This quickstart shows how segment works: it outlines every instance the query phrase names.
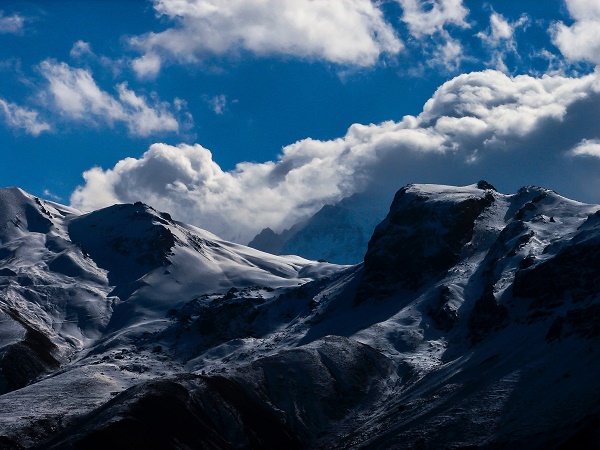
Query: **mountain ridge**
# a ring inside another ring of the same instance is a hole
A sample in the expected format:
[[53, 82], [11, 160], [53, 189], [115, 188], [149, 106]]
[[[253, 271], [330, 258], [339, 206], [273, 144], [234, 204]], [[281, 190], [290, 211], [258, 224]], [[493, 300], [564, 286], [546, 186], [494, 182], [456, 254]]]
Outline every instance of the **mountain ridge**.
[[[399, 190], [385, 219], [375, 228], [363, 264], [343, 266], [265, 254], [178, 222], [143, 204], [114, 206], [85, 215], [18, 191], [0, 192], [0, 317], [0, 388], [0, 443], [9, 448], [106, 448], [158, 442], [165, 448], [262, 448], [279, 444], [291, 448], [567, 448], [574, 443], [600, 445], [595, 425], [600, 419], [599, 351], [600, 307], [598, 260], [600, 244], [600, 206], [571, 201], [550, 190], [529, 186], [507, 196], [484, 181], [465, 187], [411, 184]], [[13, 374], [8, 367], [21, 367]]]

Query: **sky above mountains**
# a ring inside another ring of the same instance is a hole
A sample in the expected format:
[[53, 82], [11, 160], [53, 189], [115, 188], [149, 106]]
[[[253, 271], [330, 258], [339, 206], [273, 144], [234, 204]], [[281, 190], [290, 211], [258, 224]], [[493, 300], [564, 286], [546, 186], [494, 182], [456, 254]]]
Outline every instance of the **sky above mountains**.
[[3, 157], [0, 173], [3, 186], [17, 185], [37, 195], [87, 210], [119, 202], [143, 201], [230, 239], [245, 242], [266, 226], [279, 230], [339, 199], [364, 191], [389, 203], [389, 194], [408, 182], [470, 184], [483, 178], [507, 192], [526, 184], [541, 185], [582, 201], [600, 202], [600, 36], [600, 3], [596, 0], [503, 1], [437, 0], [174, 0], [4, 1], [0, 4], [0, 135]]

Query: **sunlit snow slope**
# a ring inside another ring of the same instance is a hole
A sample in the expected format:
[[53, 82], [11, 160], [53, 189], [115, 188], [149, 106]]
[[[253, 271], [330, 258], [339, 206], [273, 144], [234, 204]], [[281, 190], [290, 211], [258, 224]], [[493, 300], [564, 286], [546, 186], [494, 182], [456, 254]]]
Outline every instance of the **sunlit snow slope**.
[[339, 270], [337, 266], [311, 262], [298, 257], [277, 257], [224, 241], [205, 231], [172, 221], [170, 217], [142, 204], [117, 205], [87, 214], [34, 197], [16, 188], [0, 189], [0, 306], [1, 366], [0, 387], [4, 391], [23, 386], [39, 375], [57, 367], [101, 341], [121, 336], [148, 332], [165, 321], [166, 311], [203, 294], [225, 292], [233, 287], [265, 286], [276, 288], [295, 286]]

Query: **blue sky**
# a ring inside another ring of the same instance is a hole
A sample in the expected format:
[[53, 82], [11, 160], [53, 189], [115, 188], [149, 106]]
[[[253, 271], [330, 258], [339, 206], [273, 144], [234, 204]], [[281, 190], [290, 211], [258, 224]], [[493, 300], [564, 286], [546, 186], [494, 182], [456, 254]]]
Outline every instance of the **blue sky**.
[[600, 6], [596, 0], [503, 1], [437, 0], [260, 0], [98, 0], [4, 1], [0, 5], [0, 134], [3, 156], [0, 173], [3, 186], [17, 185], [34, 194], [86, 209], [139, 199], [233, 240], [245, 241], [264, 226], [280, 229], [346, 196], [365, 191], [387, 203], [392, 192], [409, 182], [469, 184], [483, 178], [509, 192], [524, 184], [540, 184], [584, 201], [599, 202], [600, 100]]

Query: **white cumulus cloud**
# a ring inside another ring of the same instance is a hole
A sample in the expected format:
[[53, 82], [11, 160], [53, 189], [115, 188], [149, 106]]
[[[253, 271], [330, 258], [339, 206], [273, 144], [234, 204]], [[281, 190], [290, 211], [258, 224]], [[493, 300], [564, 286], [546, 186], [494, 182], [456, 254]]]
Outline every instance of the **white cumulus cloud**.
[[[417, 116], [405, 116], [401, 121], [367, 125], [353, 124], [342, 138], [326, 141], [305, 139], [285, 147], [277, 160], [260, 163], [240, 163], [233, 171], [223, 171], [213, 159], [210, 151], [199, 145], [178, 145], [154, 144], [139, 158], [126, 158], [110, 169], [93, 168], [84, 174], [85, 184], [77, 189], [71, 197], [72, 206], [88, 210], [115, 203], [142, 200], [183, 220], [208, 229], [226, 238], [246, 243], [265, 226], [280, 230], [315, 212], [324, 205], [364, 190], [375, 190], [385, 185], [398, 188], [407, 182], [473, 182], [487, 173], [500, 177], [507, 171], [523, 172], [524, 184], [534, 183], [537, 168], [552, 160], [551, 155], [539, 156], [540, 152], [548, 152], [557, 139], [546, 136], [551, 132], [572, 125], [567, 116], [575, 105], [598, 94], [598, 74], [576, 78], [557, 76], [532, 77], [526, 75], [511, 77], [498, 71], [488, 70], [458, 76], [440, 87]], [[578, 133], [562, 131], [558, 136], [574, 136]], [[563, 170], [558, 165], [555, 170], [563, 177]], [[566, 149], [555, 152], [562, 155]]]
[[425, 35], [430, 35], [442, 31], [447, 25], [451, 24], [463, 28], [468, 28], [469, 24], [465, 21], [469, 11], [463, 4], [462, 0], [397, 0], [403, 8], [402, 20], [406, 23], [412, 35], [419, 38]]
[[207, 56], [250, 52], [259, 56], [282, 55], [327, 61], [332, 63], [368, 66], [375, 64], [382, 53], [397, 54], [402, 48], [401, 42], [375, 2], [368, 0], [297, 0], [291, 1], [263, 0], [155, 0], [154, 6], [158, 14], [169, 18], [175, 22], [173, 27], [159, 33], [150, 33], [130, 39], [131, 44], [142, 52], [142, 56], [133, 62], [133, 67], [141, 78], [155, 75], [166, 60], [174, 60], [181, 63], [197, 63]]
[[565, 0], [569, 13], [575, 21], [572, 25], [568, 26], [561, 22], [557, 23], [552, 30], [553, 38], [554, 42], [566, 58], [572, 61], [587, 61], [596, 64], [600, 64], [600, 3], [596, 0]]
[[53, 60], [45, 60], [40, 65], [40, 72], [48, 82], [47, 92], [52, 104], [65, 119], [96, 124], [106, 124], [110, 126], [117, 122], [124, 123], [132, 136], [147, 136], [153, 133], [168, 132], [179, 132], [180, 124], [176, 116], [177, 110], [182, 106], [182, 101], [176, 100], [172, 105], [166, 102], [159, 101], [154, 95], [148, 98], [129, 89], [127, 83], [122, 83], [115, 86], [116, 96], [101, 89], [94, 79], [90, 71], [86, 69], [74, 68], [65, 63], [60, 63]]

